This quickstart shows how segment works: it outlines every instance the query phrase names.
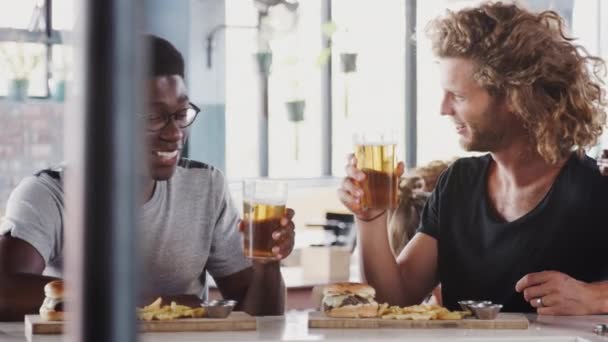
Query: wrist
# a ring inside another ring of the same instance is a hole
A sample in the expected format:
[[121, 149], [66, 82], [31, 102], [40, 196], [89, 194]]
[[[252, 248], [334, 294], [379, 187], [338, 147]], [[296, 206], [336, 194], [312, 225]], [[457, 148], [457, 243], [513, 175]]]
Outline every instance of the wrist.
[[357, 220], [362, 222], [369, 223], [376, 221], [384, 217], [387, 212], [387, 210], [383, 210], [379, 213], [374, 215], [369, 218], [364, 218], [357, 216], [356, 217]]
[[279, 270], [280, 268], [280, 260], [263, 260], [253, 259], [252, 262], [252, 266], [255, 272], [256, 271], [262, 271], [262, 272], [270, 270]]
[[585, 284], [590, 294], [590, 301], [589, 306], [591, 309], [591, 314], [603, 314], [608, 313], [608, 282], [602, 282], [598, 283], [591, 283]]
[[608, 282], [600, 282], [602, 283], [595, 284], [595, 286], [597, 294], [597, 302], [599, 303], [598, 308], [598, 314], [604, 314], [608, 313]]

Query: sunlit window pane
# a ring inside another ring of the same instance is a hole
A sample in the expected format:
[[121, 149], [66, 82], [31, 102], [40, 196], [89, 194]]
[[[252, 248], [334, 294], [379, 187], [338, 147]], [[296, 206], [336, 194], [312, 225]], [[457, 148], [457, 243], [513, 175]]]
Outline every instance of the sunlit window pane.
[[74, 20], [74, 0], [52, 0], [52, 20], [53, 28], [57, 30], [70, 30], [73, 28]]
[[[337, 176], [343, 176], [346, 155], [353, 152], [352, 136], [356, 131], [392, 129], [398, 137], [398, 159], [404, 160], [405, 110], [405, 64], [404, 60], [405, 36], [405, 2], [397, 0], [386, 0], [380, 3], [348, 0], [334, 0], [332, 13], [335, 24], [335, 32], [332, 36], [333, 46], [332, 66], [333, 108], [332, 137], [332, 173]], [[356, 62], [350, 57], [345, 54], [356, 54]]]
[[[321, 46], [320, 0], [308, 0], [299, 2], [297, 26], [294, 14], [281, 5], [272, 9], [267, 23], [271, 28], [267, 43], [261, 43], [255, 29], [226, 30], [226, 167], [228, 175], [232, 179], [259, 175], [259, 145], [260, 141], [259, 118], [262, 114], [261, 109], [262, 96], [259, 70], [254, 56], [258, 52], [272, 50], [272, 70], [269, 82], [269, 127], [268, 131], [269, 147], [269, 176], [274, 177], [319, 177], [321, 173], [321, 114], [320, 69], [316, 63]], [[257, 13], [252, 0], [226, 1], [226, 22], [235, 25], [257, 25]], [[287, 102], [306, 101], [302, 120], [289, 114]]]
[[27, 29], [30, 23], [36, 4], [40, 2], [39, 0], [0, 0], [0, 27], [7, 28]]
[[[258, 80], [259, 75], [254, 60], [254, 54], [256, 50], [256, 31], [252, 29], [231, 30], [225, 30], [226, 41], [225, 64], [218, 60], [212, 67], [216, 70], [225, 66], [225, 79], [226, 157], [226, 171], [229, 178], [234, 179], [259, 176], [259, 166], [258, 149], [259, 143], [258, 120], [260, 113], [260, 103], [261, 99]], [[246, 0], [226, 1], [226, 22], [230, 25], [245, 25], [254, 26], [257, 22], [257, 13], [251, 1]], [[214, 83], [214, 87], [209, 88], [218, 92], [222, 91], [223, 81], [216, 79], [205, 80]]]
[[[270, 87], [271, 101], [269, 124], [269, 174], [273, 177], [294, 178], [319, 177], [321, 173], [321, 115], [320, 68], [315, 64], [321, 48], [320, 0], [300, 1], [298, 25], [294, 32], [282, 38], [278, 38], [272, 43], [274, 64]], [[281, 16], [287, 23], [292, 15], [284, 10]]]

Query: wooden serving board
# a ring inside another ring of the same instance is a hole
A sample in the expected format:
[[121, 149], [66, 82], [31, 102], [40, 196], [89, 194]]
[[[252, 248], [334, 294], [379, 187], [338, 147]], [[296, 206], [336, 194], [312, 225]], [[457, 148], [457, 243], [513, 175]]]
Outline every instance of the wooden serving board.
[[496, 319], [492, 320], [482, 320], [474, 318], [468, 318], [461, 320], [420, 320], [416, 321], [412, 320], [393, 320], [378, 318], [339, 318], [327, 317], [323, 312], [309, 312], [308, 324], [310, 328], [320, 328], [337, 329], [360, 328], [368, 329], [383, 328], [421, 328], [434, 329], [449, 328], [472, 329], [528, 329], [529, 325], [529, 321], [524, 314], [516, 313], [500, 313]]
[[[244, 312], [232, 312], [228, 317], [223, 319], [211, 318], [182, 318], [173, 320], [159, 321], [139, 321], [139, 332], [170, 332], [203, 331], [233, 331], [256, 330], [256, 319]], [[26, 336], [41, 334], [63, 334], [64, 322], [50, 321], [43, 320], [39, 315], [25, 315], [25, 330]]]

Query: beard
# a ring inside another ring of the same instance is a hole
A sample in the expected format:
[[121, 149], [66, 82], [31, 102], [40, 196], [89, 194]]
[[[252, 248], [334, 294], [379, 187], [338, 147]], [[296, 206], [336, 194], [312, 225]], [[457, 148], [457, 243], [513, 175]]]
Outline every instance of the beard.
[[467, 127], [470, 133], [468, 137], [461, 137], [460, 142], [461, 147], [465, 150], [478, 152], [495, 151], [504, 146], [508, 136], [506, 127], [480, 127], [470, 123]]
[[513, 113], [503, 111], [497, 103], [492, 104], [494, 105], [489, 106], [477, 120], [469, 122], [466, 125], [469, 135], [465, 136], [461, 136], [459, 141], [462, 148], [467, 151], [484, 152], [488, 152], [498, 151], [509, 143], [511, 136], [515, 134], [523, 127]]

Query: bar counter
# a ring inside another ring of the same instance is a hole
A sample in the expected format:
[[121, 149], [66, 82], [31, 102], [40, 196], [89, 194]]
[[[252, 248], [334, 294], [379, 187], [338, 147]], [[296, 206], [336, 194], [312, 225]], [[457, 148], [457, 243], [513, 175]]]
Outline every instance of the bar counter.
[[[554, 342], [608, 342], [608, 337], [600, 336], [593, 332], [594, 327], [599, 323], [608, 324], [608, 316], [551, 317], [547, 316], [528, 315], [530, 326], [528, 330], [482, 330], [458, 329], [309, 329], [307, 322], [308, 315], [306, 311], [290, 311], [283, 317], [261, 317], [257, 319], [257, 331], [242, 332], [156, 333], [141, 334], [140, 338], [141, 342], [180, 341], [315, 341], [325, 340], [332, 341], [354, 341], [361, 340], [374, 341], [378, 340], [397, 341], [417, 341], [421, 342], [440, 341], [450, 341], [465, 342], [469, 341], [486, 342], [498, 341], [531, 342], [549, 341]], [[27, 341], [25, 336], [23, 323], [15, 322], [8, 323], [0, 321], [0, 341]], [[61, 336], [51, 336], [35, 335], [32, 340], [38, 342], [57, 342], [62, 341]]]

